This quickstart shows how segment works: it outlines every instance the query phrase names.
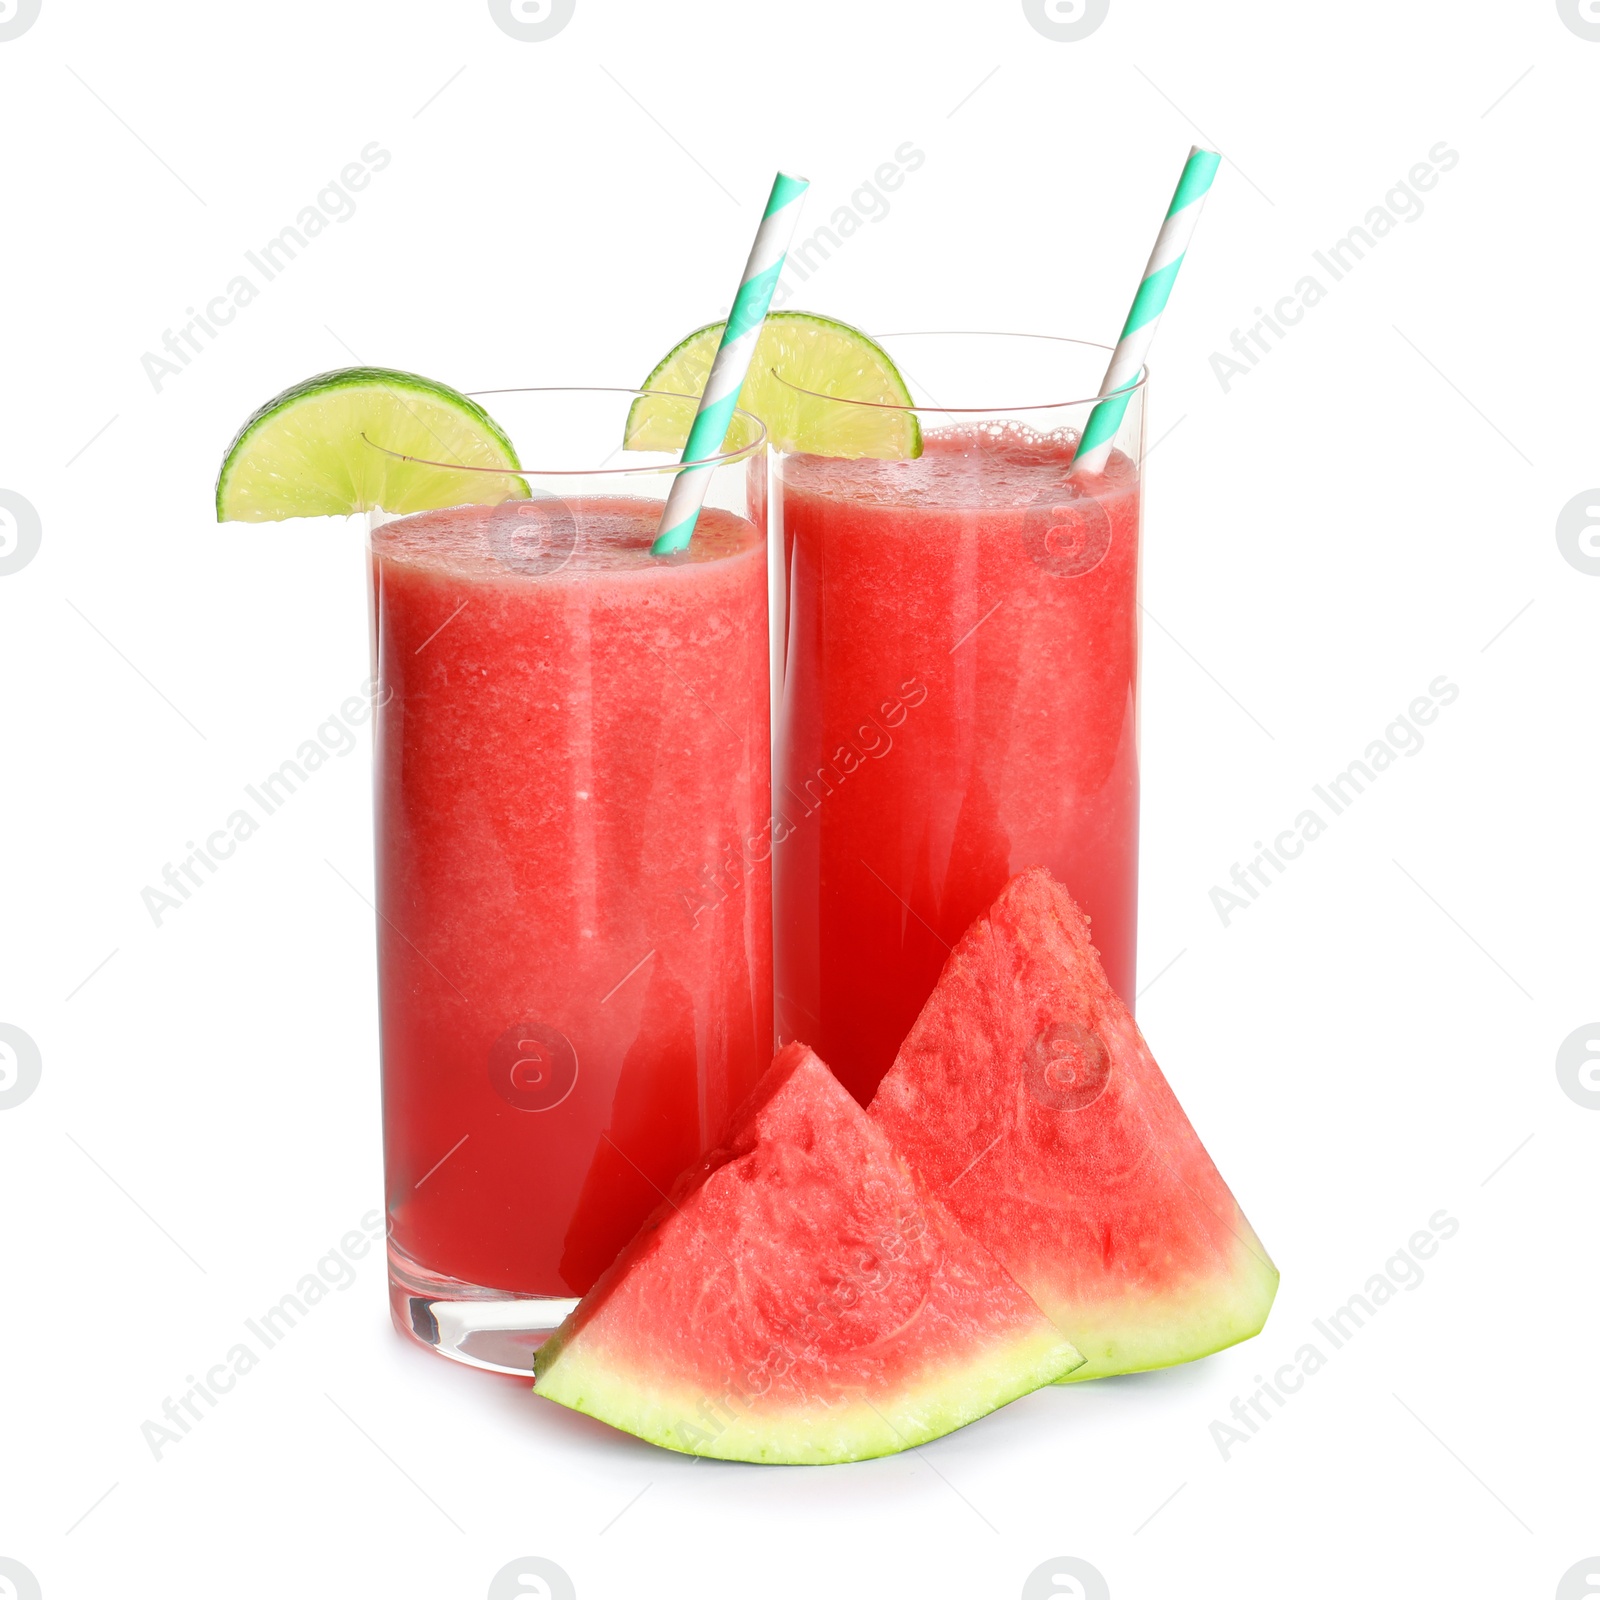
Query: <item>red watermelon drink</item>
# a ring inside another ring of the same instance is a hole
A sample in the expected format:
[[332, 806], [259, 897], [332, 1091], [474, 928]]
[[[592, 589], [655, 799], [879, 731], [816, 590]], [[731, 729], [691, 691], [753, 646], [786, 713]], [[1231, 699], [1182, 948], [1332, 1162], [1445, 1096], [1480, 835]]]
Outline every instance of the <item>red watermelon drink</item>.
[[[759, 439], [720, 466], [690, 549], [665, 559], [650, 556], [667, 481], [659, 460], [563, 479], [525, 472], [532, 497], [428, 512], [378, 526], [371, 535], [374, 631], [382, 704], [376, 719], [377, 886], [386, 1165], [393, 1302], [401, 1328], [466, 1360], [526, 1371], [537, 1339], [595, 1280], [684, 1167], [716, 1141], [771, 1054], [769, 695], [763, 449]], [[607, 443], [620, 443], [623, 417], [615, 410]]]
[[[952, 410], [912, 405], [921, 454], [896, 460], [786, 454], [777, 471], [787, 567], [787, 650], [775, 775], [778, 1028], [783, 1039], [805, 1038], [864, 1103], [890, 1065], [960, 935], [1019, 870], [1047, 866], [1090, 916], [1094, 942], [1116, 992], [1132, 1003], [1135, 955], [1138, 819], [1137, 715], [1141, 388], [1102, 471], [1077, 477], [1069, 471], [1089, 402]], [[911, 335], [883, 341], [912, 386], [922, 380], [943, 398], [1093, 394], [1104, 350], [1067, 341], [984, 335]]]

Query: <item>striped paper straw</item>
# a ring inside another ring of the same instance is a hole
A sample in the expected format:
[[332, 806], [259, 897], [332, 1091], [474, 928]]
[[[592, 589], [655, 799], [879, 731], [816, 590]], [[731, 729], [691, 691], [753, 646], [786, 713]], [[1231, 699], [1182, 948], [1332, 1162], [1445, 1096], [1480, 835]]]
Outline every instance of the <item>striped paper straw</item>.
[[688, 547], [710, 480], [710, 469], [695, 470], [693, 464], [719, 455], [797, 223], [808, 180], [779, 173], [775, 181], [719, 345], [665, 505], [652, 553], [659, 556], [678, 552]]
[[1143, 367], [1160, 316], [1165, 307], [1220, 161], [1218, 153], [1192, 147], [1099, 392], [1101, 399], [1089, 417], [1073, 463], [1073, 471], [1102, 471], [1131, 398], [1131, 388]]

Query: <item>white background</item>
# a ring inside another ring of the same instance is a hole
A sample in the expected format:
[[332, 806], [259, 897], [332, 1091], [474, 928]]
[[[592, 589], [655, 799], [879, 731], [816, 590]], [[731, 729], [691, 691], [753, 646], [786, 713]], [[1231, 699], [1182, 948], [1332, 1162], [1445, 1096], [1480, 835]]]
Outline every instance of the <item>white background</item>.
[[[1114, 1596], [1555, 1595], [1563, 1572], [1600, 1551], [1594, 1451], [1598, 1112], [1561, 1090], [1558, 1045], [1596, 1017], [1594, 642], [1600, 578], [1562, 558], [1557, 514], [1600, 478], [1594, 401], [1595, 103], [1600, 53], [1549, 1], [1336, 6], [1124, 0], [1081, 42], [1047, 39], [1016, 2], [770, 5], [584, 0], [556, 38], [519, 43], [479, 3], [122, 6], [47, 0], [35, 25], [0, 45], [4, 319], [0, 319], [0, 484], [38, 508], [41, 551], [0, 583], [5, 752], [0, 1018], [38, 1042], [40, 1087], [0, 1117], [0, 1554], [31, 1570], [44, 1596], [480, 1595], [514, 1557], [558, 1561], [581, 1596], [1013, 1596], [1054, 1556], [1092, 1562]], [[909, 140], [927, 160], [791, 301], [873, 328], [999, 326], [1113, 339], [1189, 143], [1212, 141], [1226, 157], [1155, 348], [1147, 512], [1141, 1024], [1284, 1277], [1264, 1335], [1185, 1369], [1041, 1393], [918, 1453], [846, 1468], [753, 1470], [672, 1456], [423, 1353], [391, 1332], [376, 1255], [157, 1462], [140, 1429], [381, 1201], [372, 942], [367, 748], [331, 763], [159, 929], [139, 894], [320, 725], [367, 673], [360, 533], [339, 523], [216, 527], [210, 501], [219, 456], [245, 413], [294, 379], [361, 357], [472, 386], [638, 381], [675, 338], [725, 306], [775, 166], [809, 175], [808, 233]], [[1270, 890], [1225, 928], [1208, 896], [1443, 673], [1460, 697]], [[393, 156], [357, 202], [157, 393], [140, 362], [374, 139]], [[1443, 1207], [1460, 1231], [1258, 1434], [1224, 1461], [1209, 1429]], [[1460, 162], [1258, 365], [1225, 393], [1209, 362], [1443, 140]]]

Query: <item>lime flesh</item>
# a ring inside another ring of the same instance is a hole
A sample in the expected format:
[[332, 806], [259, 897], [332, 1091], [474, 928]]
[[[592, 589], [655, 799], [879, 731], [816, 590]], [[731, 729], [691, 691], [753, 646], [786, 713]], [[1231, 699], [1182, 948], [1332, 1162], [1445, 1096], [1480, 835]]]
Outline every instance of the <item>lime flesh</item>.
[[[339, 515], [378, 509], [400, 514], [470, 503], [492, 504], [529, 496], [511, 440], [479, 404], [449, 387], [413, 374], [374, 367], [353, 367], [325, 373], [296, 384], [257, 410], [242, 426], [225, 454], [215, 490], [218, 521], [275, 521], [295, 517]], [[512, 470], [459, 471], [448, 466]]]
[[[776, 311], [767, 317], [739, 397], [739, 407], [765, 422], [774, 449], [852, 458], [902, 459], [921, 455], [921, 436], [909, 389], [886, 352], [865, 333], [834, 320], [811, 313]], [[719, 321], [695, 331], [675, 346], [646, 379], [643, 389], [663, 392], [661, 398], [638, 398], [628, 413], [624, 446], [637, 450], [679, 451], [686, 441], [696, 406], [692, 401], [671, 396], [699, 396], [704, 388], [725, 324]]]

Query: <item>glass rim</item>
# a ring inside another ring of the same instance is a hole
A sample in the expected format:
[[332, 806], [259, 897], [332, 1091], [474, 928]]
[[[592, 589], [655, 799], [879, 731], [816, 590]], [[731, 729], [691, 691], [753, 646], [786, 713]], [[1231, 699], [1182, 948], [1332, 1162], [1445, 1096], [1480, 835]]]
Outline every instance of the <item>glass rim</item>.
[[[892, 412], [938, 415], [992, 415], [1069, 408], [1094, 404], [1106, 397], [1097, 393], [1076, 398], [1010, 405], [950, 406], [894, 403], [851, 398], [808, 389], [784, 378], [776, 368], [768, 368], [769, 375], [795, 393], [836, 403]], [[1071, 345], [1080, 349], [1103, 351], [1109, 359], [1116, 346], [1064, 336], [1005, 330], [929, 330], [923, 329], [871, 335], [874, 340], [921, 338], [973, 338], [1029, 340], [1047, 344]], [[1140, 393], [1148, 383], [1149, 364], [1142, 364], [1135, 379], [1116, 392], [1130, 396]]]
[[[554, 468], [496, 465], [475, 465], [458, 462], [444, 462], [396, 451], [373, 440], [363, 431], [360, 436], [366, 446], [397, 460], [447, 471], [528, 478], [613, 478], [662, 474], [679, 470], [680, 460], [618, 467]], [[502, 395], [611, 394], [642, 398], [648, 396], [685, 400], [698, 407], [700, 397], [659, 390], [645, 390], [616, 386], [581, 386], [561, 385], [512, 387], [466, 392], [466, 398], [478, 401]], [[703, 459], [694, 464], [708, 469], [747, 461], [770, 443], [765, 423], [753, 413], [736, 406], [731, 416], [744, 417], [754, 428], [756, 436], [740, 448]], [[611, 455], [622, 453], [626, 446], [618, 445]]]

